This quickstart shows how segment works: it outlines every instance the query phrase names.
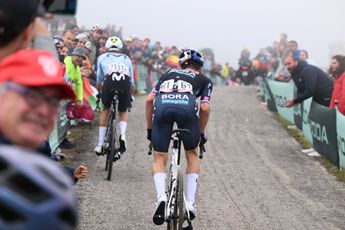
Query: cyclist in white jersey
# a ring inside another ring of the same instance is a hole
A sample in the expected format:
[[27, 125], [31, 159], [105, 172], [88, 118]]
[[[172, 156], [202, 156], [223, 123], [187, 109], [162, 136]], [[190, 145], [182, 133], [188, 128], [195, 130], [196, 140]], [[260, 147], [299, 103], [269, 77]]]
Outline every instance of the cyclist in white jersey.
[[123, 44], [120, 38], [113, 36], [108, 38], [105, 47], [107, 48], [107, 52], [99, 56], [97, 63], [97, 84], [96, 86], [98, 90], [102, 89], [102, 97], [101, 97], [104, 108], [100, 116], [99, 129], [99, 134], [98, 143], [94, 150], [97, 155], [102, 155], [102, 146], [104, 141], [107, 123], [107, 119], [110, 111], [110, 107], [114, 94], [114, 90], [118, 90], [118, 101], [119, 99], [118, 107], [119, 115], [120, 147], [119, 151], [121, 155], [124, 153], [127, 145], [125, 135], [128, 121], [127, 110], [130, 104], [131, 96], [131, 92], [133, 92], [134, 86], [133, 67], [130, 58], [119, 51], [123, 48]]

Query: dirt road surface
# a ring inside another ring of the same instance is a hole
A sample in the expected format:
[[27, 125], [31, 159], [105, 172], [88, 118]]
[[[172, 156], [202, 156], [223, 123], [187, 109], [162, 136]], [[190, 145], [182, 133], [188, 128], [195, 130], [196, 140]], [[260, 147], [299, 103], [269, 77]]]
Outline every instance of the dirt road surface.
[[[198, 214], [193, 223], [194, 229], [200, 230], [281, 229], [312, 229], [329, 230], [345, 229], [345, 186], [337, 181], [316, 160], [301, 153], [301, 147], [276, 121], [271, 113], [257, 100], [255, 87], [219, 87], [214, 89], [211, 107], [211, 115], [207, 130], [209, 140], [206, 146], [207, 151], [203, 160], [196, 201]], [[80, 201], [81, 211], [79, 229], [91, 230], [166, 229], [165, 225], [156, 227], [152, 221], [152, 217], [155, 199], [155, 191], [151, 171], [152, 157], [147, 155], [147, 148], [145, 116], [145, 96], [138, 96], [134, 102], [127, 131], [128, 149], [122, 159], [114, 164], [112, 182], [106, 181], [106, 173], [104, 169], [105, 158], [97, 156], [92, 152], [97, 141], [98, 129], [96, 125], [82, 130], [82, 137], [78, 142], [80, 152], [74, 164], [83, 163], [89, 167], [90, 174], [88, 178], [78, 183], [76, 187]]]

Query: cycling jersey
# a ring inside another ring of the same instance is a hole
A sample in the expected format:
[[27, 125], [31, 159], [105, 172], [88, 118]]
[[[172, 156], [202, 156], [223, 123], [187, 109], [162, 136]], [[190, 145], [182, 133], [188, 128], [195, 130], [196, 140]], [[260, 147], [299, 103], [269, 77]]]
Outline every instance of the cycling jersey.
[[186, 70], [175, 69], [171, 69], [162, 75], [157, 85], [153, 88], [152, 92], [156, 94], [165, 93], [177, 92], [184, 93], [189, 93], [195, 95], [196, 98], [201, 97], [200, 102], [202, 103], [204, 102], [209, 103], [213, 86], [211, 80], [204, 75], [200, 73], [199, 74]]
[[119, 53], [106, 53], [101, 55], [98, 59], [97, 64], [97, 83], [103, 83], [102, 90], [102, 102], [105, 108], [110, 108], [111, 102], [113, 98], [114, 94], [114, 90], [118, 90], [118, 101], [119, 99], [118, 108], [119, 112], [125, 112], [129, 106], [131, 97], [130, 92], [130, 87], [134, 85], [133, 69], [131, 61], [129, 57], [123, 54]]
[[164, 152], [168, 152], [172, 129], [175, 122], [179, 128], [188, 129], [191, 131], [191, 135], [185, 135], [182, 140], [184, 145], [185, 150], [191, 150], [196, 148], [199, 142], [200, 135], [197, 98], [201, 96], [200, 103], [209, 103], [213, 86], [211, 81], [204, 75], [184, 70], [172, 69], [162, 75], [159, 81], [152, 91], [152, 92], [156, 94], [154, 101], [152, 135], [152, 144], [155, 151]]
[[134, 82], [133, 69], [131, 61], [129, 57], [121, 53], [105, 53], [98, 57], [97, 66], [97, 83], [102, 83], [107, 75], [111, 77], [113, 81], [119, 81], [124, 80], [128, 77], [132, 86], [134, 85]]

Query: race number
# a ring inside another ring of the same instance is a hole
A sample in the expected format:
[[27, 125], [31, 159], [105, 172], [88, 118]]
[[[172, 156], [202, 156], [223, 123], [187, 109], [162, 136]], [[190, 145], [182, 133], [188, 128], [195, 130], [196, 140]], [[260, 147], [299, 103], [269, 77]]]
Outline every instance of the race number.
[[107, 75], [112, 75], [110, 74], [116, 73], [123, 74], [129, 76], [130, 74], [129, 75], [129, 70], [128, 66], [123, 63], [119, 63], [116, 62], [112, 63], [108, 65], [107, 66]]
[[168, 93], [171, 92], [178, 92], [183, 93], [187, 92], [193, 94], [193, 88], [191, 84], [187, 82], [182, 80], [178, 80], [175, 82], [176, 81], [172, 79], [170, 80], [164, 81], [161, 85], [159, 91], [162, 92]]

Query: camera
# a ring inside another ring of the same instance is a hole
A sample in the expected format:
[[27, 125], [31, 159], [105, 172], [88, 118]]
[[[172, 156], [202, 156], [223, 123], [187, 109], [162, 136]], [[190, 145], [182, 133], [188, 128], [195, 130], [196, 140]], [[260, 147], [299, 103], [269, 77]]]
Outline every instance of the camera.
[[47, 13], [58, 14], [62, 14], [75, 15], [77, 7], [77, 0], [41, 0], [41, 3], [44, 9]]

